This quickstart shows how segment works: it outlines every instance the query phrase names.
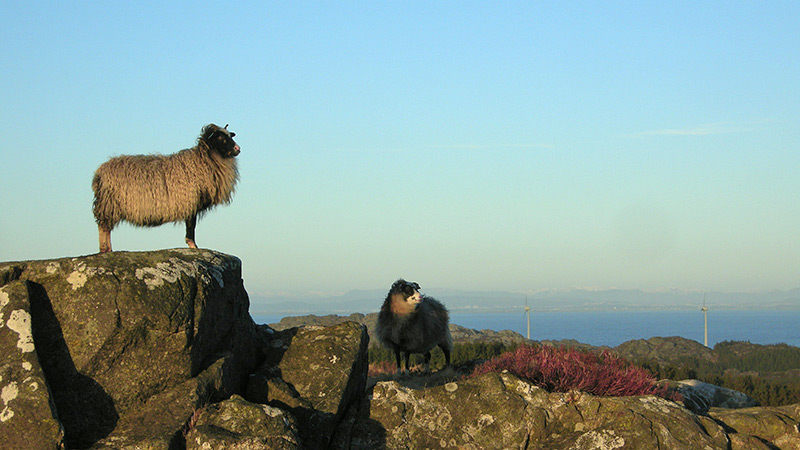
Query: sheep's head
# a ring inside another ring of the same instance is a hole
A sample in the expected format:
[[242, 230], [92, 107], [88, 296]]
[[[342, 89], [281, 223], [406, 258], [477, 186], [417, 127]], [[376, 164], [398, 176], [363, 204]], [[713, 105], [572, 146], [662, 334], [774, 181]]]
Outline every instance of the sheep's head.
[[229, 158], [237, 156], [240, 152], [240, 148], [233, 139], [235, 133], [231, 132], [227, 129], [228, 125], [226, 123], [225, 127], [220, 127], [214, 124], [209, 124], [203, 128], [200, 140], [204, 141], [210, 149], [217, 152], [224, 157]]
[[390, 289], [388, 297], [391, 303], [391, 309], [394, 314], [399, 315], [406, 315], [414, 312], [419, 304], [422, 300], [422, 296], [419, 292], [420, 287], [418, 283], [410, 282], [400, 279], [395, 282]]

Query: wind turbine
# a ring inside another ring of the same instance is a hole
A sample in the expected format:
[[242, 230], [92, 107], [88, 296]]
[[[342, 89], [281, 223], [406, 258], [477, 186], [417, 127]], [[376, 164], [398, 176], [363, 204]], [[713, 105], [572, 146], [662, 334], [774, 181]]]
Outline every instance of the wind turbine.
[[708, 346], [708, 324], [707, 315], [708, 309], [706, 306], [706, 295], [704, 291], [703, 307], [702, 305], [701, 311], [704, 313], [704, 344], [707, 348]]
[[528, 297], [526, 293], [526, 298], [524, 312], [527, 318], [527, 339], [530, 340], [530, 309], [531, 309], [528, 305]]

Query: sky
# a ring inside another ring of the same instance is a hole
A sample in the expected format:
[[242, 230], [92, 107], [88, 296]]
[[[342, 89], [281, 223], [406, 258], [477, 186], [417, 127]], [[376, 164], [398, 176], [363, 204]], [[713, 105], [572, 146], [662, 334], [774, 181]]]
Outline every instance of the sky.
[[[800, 34], [800, 3], [792, 1], [614, 2], [473, 1], [335, 2], [46, 2], [4, 2], [0, 70], [0, 121], [5, 124], [0, 175], [0, 262], [71, 257], [97, 253], [97, 229], [91, 212], [93, 171], [107, 158], [122, 154], [168, 154], [193, 146], [203, 124], [229, 124], [243, 152], [238, 158], [241, 179], [232, 203], [209, 212], [197, 225], [197, 245], [240, 257], [245, 285], [251, 296], [323, 294], [388, 287], [400, 276], [430, 288], [522, 292], [573, 288], [665, 290], [771, 291], [800, 288]], [[141, 251], [184, 246], [182, 225], [145, 229], [122, 224], [111, 233], [114, 250]]]

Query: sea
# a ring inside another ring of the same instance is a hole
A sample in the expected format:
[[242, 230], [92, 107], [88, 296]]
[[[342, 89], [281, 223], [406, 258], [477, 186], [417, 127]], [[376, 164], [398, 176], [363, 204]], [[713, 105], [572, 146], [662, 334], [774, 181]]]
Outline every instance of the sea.
[[[585, 344], [614, 347], [630, 340], [678, 336], [704, 344], [704, 315], [699, 309], [695, 311], [676, 310], [652, 311], [530, 312], [530, 338], [538, 341], [571, 339]], [[708, 345], [712, 348], [715, 344], [725, 341], [743, 341], [764, 345], [782, 343], [800, 347], [800, 310], [709, 310], [708, 315]], [[525, 312], [491, 312], [475, 313], [450, 312], [450, 323], [477, 330], [512, 330], [526, 337], [528, 328]], [[253, 314], [254, 322], [261, 324], [278, 323], [281, 318], [292, 314], [273, 315], [265, 314]]]

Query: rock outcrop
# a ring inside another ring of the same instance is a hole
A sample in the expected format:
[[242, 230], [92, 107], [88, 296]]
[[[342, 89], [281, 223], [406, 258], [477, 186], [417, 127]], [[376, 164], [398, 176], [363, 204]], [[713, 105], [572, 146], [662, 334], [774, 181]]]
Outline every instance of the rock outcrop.
[[[241, 277], [241, 263], [237, 258], [210, 251], [185, 249], [156, 252], [132, 253], [120, 252], [76, 258], [0, 264], [1, 297], [0, 346], [5, 354], [0, 369], [6, 420], [0, 422], [0, 434], [24, 437], [29, 432], [55, 443], [62, 439], [57, 424], [63, 427], [63, 441], [67, 447], [85, 447], [96, 444], [120, 445], [125, 442], [140, 441], [169, 443], [182, 438], [179, 431], [196, 409], [209, 402], [221, 400], [243, 390], [248, 377], [263, 360], [267, 334], [255, 325], [249, 315], [249, 302]], [[47, 424], [46, 430], [23, 425], [42, 420]]]
[[[76, 258], [0, 264], [0, 434], [3, 448], [143, 448], [147, 449], [268, 448], [581, 448], [706, 448], [711, 449], [800, 448], [800, 407], [722, 409], [713, 405], [746, 406], [717, 401], [719, 392], [706, 386], [695, 390], [712, 394], [698, 414], [677, 403], [656, 397], [597, 397], [580, 392], [550, 393], [508, 373], [492, 373], [466, 379], [456, 379], [424, 389], [412, 389], [403, 377], [367, 384], [368, 335], [363, 316], [331, 325], [276, 330], [254, 324], [248, 313], [249, 303], [241, 277], [241, 263], [237, 258], [207, 250], [182, 249], [139, 253], [120, 252]], [[651, 340], [648, 345], [638, 344], [632, 352], [650, 352], [652, 345], [675, 344]]]
[[[508, 373], [491, 373], [474, 378], [420, 391], [405, 388], [394, 382], [380, 382], [373, 388], [369, 417], [385, 427], [387, 447], [394, 448], [626, 448], [726, 448], [727, 443], [724, 430], [710, 419], [702, 419], [673, 402], [656, 397], [601, 398], [579, 392], [549, 393]], [[372, 433], [366, 433], [362, 439], [366, 441]]]
[[782, 448], [791, 449], [800, 448], [800, 405], [777, 408], [756, 408], [739, 410], [713, 409], [710, 416], [697, 415], [674, 402], [652, 396], [630, 397], [598, 397], [581, 392], [549, 393], [508, 373], [490, 373], [473, 378], [423, 390], [412, 390], [392, 381], [378, 383], [372, 390], [367, 412], [353, 437], [353, 448], [442, 448], [542, 448], [587, 449], [640, 448], [686, 449], [691, 448], [722, 449]]
[[800, 448], [800, 426], [798, 422], [800, 418], [800, 404], [778, 407], [768, 407], [737, 409], [712, 408], [709, 412], [709, 416], [724, 426], [732, 443], [732, 448], [750, 449], [765, 448], [796, 449]]
[[248, 402], [239, 395], [234, 394], [230, 399], [211, 405], [199, 412], [186, 436], [186, 448], [199, 450], [212, 448], [225, 449], [238, 448], [251, 450], [264, 449], [300, 449], [299, 436], [297, 423], [293, 416], [285, 411], [268, 405]]
[[684, 405], [689, 409], [698, 414], [706, 414], [712, 407], [731, 409], [745, 408], [758, 406], [758, 402], [743, 393], [730, 389], [703, 382], [698, 380], [684, 380], [677, 383], [676, 388], [677, 392], [682, 396]]
[[[352, 322], [346, 322], [332, 327], [307, 327], [290, 329], [276, 335], [272, 344], [273, 352], [269, 355], [260, 369], [251, 378], [248, 394], [250, 400], [271, 404], [291, 411], [301, 424], [301, 437], [305, 445], [314, 448], [326, 448], [336, 436], [338, 427], [345, 415], [358, 406], [366, 387], [368, 363], [367, 352], [368, 338], [365, 326]], [[348, 434], [346, 427], [337, 432]]]

